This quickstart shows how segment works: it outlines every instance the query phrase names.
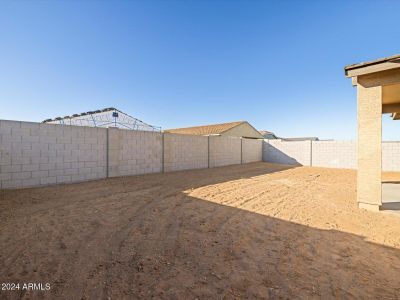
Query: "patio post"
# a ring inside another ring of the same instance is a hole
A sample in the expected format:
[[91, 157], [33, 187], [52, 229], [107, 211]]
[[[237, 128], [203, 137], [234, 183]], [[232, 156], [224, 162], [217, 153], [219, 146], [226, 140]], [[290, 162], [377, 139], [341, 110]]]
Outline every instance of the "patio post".
[[363, 86], [360, 82], [357, 86], [358, 114], [358, 161], [357, 184], [357, 197], [358, 207], [379, 212], [379, 208], [382, 204], [381, 196], [382, 192], [381, 182], [382, 176], [381, 174], [382, 170], [382, 86]]

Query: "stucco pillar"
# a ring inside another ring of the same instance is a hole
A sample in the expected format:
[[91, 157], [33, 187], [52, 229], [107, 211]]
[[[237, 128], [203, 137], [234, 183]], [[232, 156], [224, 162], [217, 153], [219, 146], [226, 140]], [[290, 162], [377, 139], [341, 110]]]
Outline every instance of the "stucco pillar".
[[360, 208], [378, 211], [381, 204], [381, 190], [382, 148], [382, 86], [367, 87], [357, 84], [358, 102], [358, 161], [357, 184], [357, 200]]

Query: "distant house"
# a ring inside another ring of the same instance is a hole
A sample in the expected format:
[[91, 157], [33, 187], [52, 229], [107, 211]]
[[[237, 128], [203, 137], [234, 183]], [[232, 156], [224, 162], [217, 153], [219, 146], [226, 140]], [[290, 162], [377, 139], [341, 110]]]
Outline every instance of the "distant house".
[[293, 138], [280, 138], [284, 141], [319, 141], [319, 138], [317, 137], [297, 137]]
[[236, 122], [225, 123], [190, 127], [164, 130], [164, 132], [169, 133], [195, 135], [210, 136], [214, 135], [225, 136], [241, 137], [250, 138], [263, 139], [263, 135], [258, 131], [251, 125], [246, 121], [238, 121]]
[[303, 137], [285, 138], [276, 136], [273, 132], [263, 130], [259, 132], [264, 136], [265, 139], [280, 139], [284, 141], [308, 141], [306, 140], [315, 141], [319, 141], [319, 138], [317, 137]]
[[272, 132], [267, 131], [263, 130], [261, 131], [259, 131], [263, 136], [265, 139], [278, 139], [278, 137]]

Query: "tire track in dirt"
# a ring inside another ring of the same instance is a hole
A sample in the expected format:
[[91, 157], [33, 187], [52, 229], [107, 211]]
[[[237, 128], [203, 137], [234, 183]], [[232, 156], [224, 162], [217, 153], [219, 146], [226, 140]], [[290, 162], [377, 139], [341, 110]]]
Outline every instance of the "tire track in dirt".
[[[107, 232], [98, 232], [87, 239], [86, 244], [97, 244], [93, 247], [101, 247], [103, 249], [99, 254], [96, 260], [91, 260], [89, 252], [86, 257], [83, 257], [73, 264], [75, 265], [71, 272], [77, 271], [82, 274], [80, 278], [86, 276], [86, 286], [76, 293], [78, 295], [83, 294], [99, 297], [103, 295], [94, 295], [92, 290], [93, 288], [97, 292], [101, 289], [97, 286], [100, 282], [106, 287], [107, 281], [101, 279], [106, 277], [107, 269], [114, 261], [110, 260], [110, 256], [114, 256], [120, 246], [120, 245], [125, 239], [131, 229], [132, 225], [131, 221], [137, 216], [145, 215], [150, 206], [153, 204], [151, 196], [145, 196], [140, 199], [140, 202], [136, 202], [136, 198], [139, 192], [128, 192], [124, 193], [121, 193], [114, 198], [126, 204], [121, 207], [113, 207], [113, 211], [109, 213], [114, 222], [106, 226], [102, 231], [107, 230]], [[160, 187], [153, 187], [148, 190], [148, 194], [158, 191]], [[93, 262], [84, 269], [80, 268], [82, 264], [87, 264], [88, 259]], [[118, 210], [123, 211], [123, 215], [113, 216], [113, 213]], [[135, 206], [131, 206], [133, 200], [135, 202]], [[121, 194], [124, 195], [123, 199], [120, 198]], [[103, 271], [104, 275], [98, 275]], [[141, 203], [137, 207], [137, 203]], [[83, 274], [89, 274], [87, 276]]]

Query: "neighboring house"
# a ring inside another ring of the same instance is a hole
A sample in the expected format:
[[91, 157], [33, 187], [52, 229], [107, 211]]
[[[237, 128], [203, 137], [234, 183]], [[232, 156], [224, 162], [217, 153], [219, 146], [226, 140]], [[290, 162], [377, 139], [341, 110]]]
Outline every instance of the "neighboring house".
[[273, 132], [271, 132], [262, 130], [262, 131], [259, 132], [264, 136], [265, 139], [280, 139], [284, 141], [304, 141], [308, 140], [315, 141], [319, 141], [319, 138], [317, 137], [304, 137], [286, 138], [276, 136]]
[[54, 124], [71, 125], [78, 126], [101, 127], [115, 127], [125, 129], [144, 131], [161, 131], [161, 127], [153, 126], [148, 124], [125, 113], [115, 108], [111, 107], [103, 109], [94, 111], [90, 111], [78, 114], [74, 114], [70, 116], [58, 117], [51, 119], [45, 119], [42, 123]]
[[263, 139], [263, 135], [258, 131], [251, 125], [246, 121], [237, 121], [239, 122], [234, 122], [218, 124], [207, 125], [191, 127], [172, 129], [165, 130], [164, 132], [169, 133], [196, 135], [208, 136], [213, 135], [227, 136], [240, 137], [250, 138]]
[[297, 137], [295, 138], [280, 138], [284, 141], [308, 141], [306, 140], [313, 141], [319, 141], [319, 138], [317, 137]]
[[266, 139], [280, 139], [272, 132], [268, 132], [270, 131], [261, 130], [263, 131], [259, 131], [263, 136]]

